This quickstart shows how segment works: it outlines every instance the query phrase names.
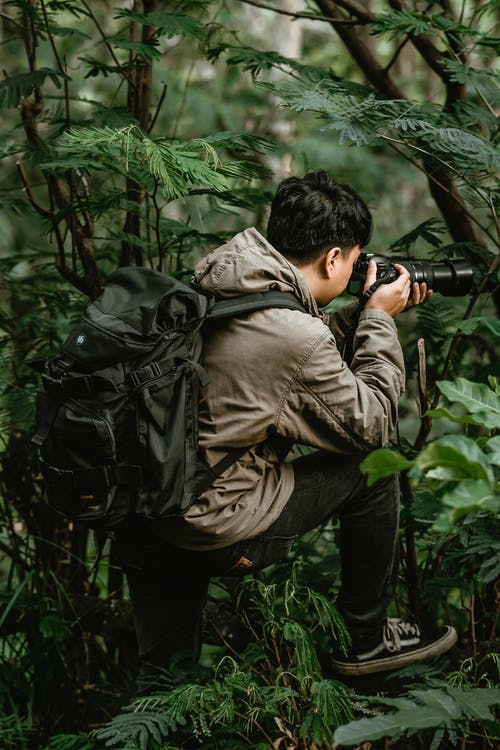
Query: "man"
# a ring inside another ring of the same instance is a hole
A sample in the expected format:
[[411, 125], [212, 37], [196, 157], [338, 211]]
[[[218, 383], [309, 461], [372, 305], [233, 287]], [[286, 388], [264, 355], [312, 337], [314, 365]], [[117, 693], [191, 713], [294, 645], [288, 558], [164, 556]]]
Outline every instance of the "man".
[[[398, 513], [399, 493], [397, 476], [385, 479], [368, 489], [358, 466], [369, 451], [386, 444], [396, 424], [398, 400], [404, 386], [404, 362], [393, 318], [408, 307], [424, 302], [431, 294], [424, 284], [411, 286], [408, 271], [398, 264], [399, 279], [372, 289], [376, 277], [375, 263], [370, 264], [364, 289], [372, 292], [361, 310], [357, 302], [328, 317], [318, 310], [344, 291], [362, 247], [368, 243], [373, 225], [368, 207], [350, 187], [335, 182], [325, 171], [282, 181], [272, 203], [266, 239], [253, 228], [239, 234], [203, 259], [195, 268], [194, 283], [219, 299], [275, 289], [294, 293], [305, 311], [273, 308], [209, 324], [204, 331], [203, 361], [210, 379], [201, 403], [199, 439], [206, 463], [212, 467], [232, 449], [249, 447], [179, 520], [138, 526], [120, 533], [118, 542], [129, 581], [144, 675], [167, 666], [174, 653], [196, 653], [200, 643], [201, 618], [210, 576], [242, 574], [285, 558], [297, 537], [337, 514], [340, 521], [341, 588], [337, 603], [352, 637], [349, 655], [332, 660], [340, 674], [365, 674], [395, 668], [446, 651], [456, 640], [455, 630], [447, 626], [432, 643], [424, 643], [416, 626], [387, 617], [387, 608], [394, 595], [397, 566]], [[312, 446], [316, 450], [289, 463], [283, 458], [295, 442]]]

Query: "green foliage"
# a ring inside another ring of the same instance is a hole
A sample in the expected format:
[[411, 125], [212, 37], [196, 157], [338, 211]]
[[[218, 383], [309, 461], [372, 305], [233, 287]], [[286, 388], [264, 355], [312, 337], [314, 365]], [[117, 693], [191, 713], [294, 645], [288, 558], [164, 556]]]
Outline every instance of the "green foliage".
[[419, 239], [423, 240], [434, 247], [439, 248], [441, 244], [441, 240], [440, 236], [446, 231], [441, 221], [435, 218], [431, 218], [423, 222], [391, 244], [389, 250], [394, 253], [399, 253], [404, 252], [409, 253]]
[[92, 750], [93, 746], [92, 742], [86, 734], [80, 733], [78, 734], [69, 734], [57, 735], [51, 738], [45, 750]]
[[369, 740], [373, 741], [385, 737], [390, 737], [396, 740], [401, 737], [433, 730], [434, 734], [430, 747], [434, 750], [439, 748], [444, 737], [444, 729], [453, 738], [459, 729], [461, 736], [467, 737], [472, 730], [471, 722], [479, 722], [493, 731], [492, 739], [500, 739], [495, 733], [495, 718], [491, 709], [500, 705], [500, 689], [488, 688], [474, 688], [464, 689], [442, 684], [438, 686], [410, 690], [406, 697], [394, 698], [377, 698], [369, 702], [397, 708], [393, 712], [360, 719], [338, 728], [334, 735], [334, 742], [344, 746], [352, 746]]
[[[13, 0], [1, 17], [5, 75], [0, 85], [6, 135], [1, 148], [0, 325], [0, 744], [7, 749], [86, 750], [102, 740], [110, 747], [166, 749], [172, 732], [188, 733], [188, 745], [211, 748], [332, 747], [332, 731], [360, 713], [360, 699], [324, 669], [333, 645], [345, 649], [348, 640], [332, 603], [339, 580], [337, 529], [331, 526], [301, 541], [295, 554], [307, 562], [301, 569], [274, 568], [216, 602], [208, 675], [193, 680], [174, 668], [173, 689], [137, 701], [89, 739], [86, 728], [107, 723], [129, 694], [135, 657], [130, 611], [115, 562], [106, 555], [94, 571], [94, 543], [51, 516], [41, 501], [41, 485], [29, 443], [34, 413], [35, 377], [26, 363], [51, 356], [104, 275], [121, 263], [147, 264], [186, 277], [199, 256], [250, 223], [262, 229], [274, 182], [292, 170], [321, 167], [356, 187], [372, 206], [389, 254], [439, 259], [463, 254], [474, 265], [474, 289], [469, 300], [435, 298], [399, 321], [409, 377], [399, 444], [370, 455], [364, 463], [370, 482], [398, 471], [408, 472], [404, 512], [403, 570], [417, 610], [431, 626], [448, 616], [460, 631], [462, 649], [484, 651], [495, 632], [495, 586], [499, 573], [498, 468], [500, 464], [498, 382], [485, 379], [497, 364], [498, 201], [495, 168], [498, 163], [498, 91], [493, 65], [496, 41], [491, 32], [495, 3], [464, 4], [460, 21], [450, 15], [450, 4], [406, 4], [403, 11], [381, 2], [366, 10], [356, 3], [346, 12], [346, 34], [359, 9], [373, 18], [353, 28], [385, 79], [404, 83], [404, 98], [385, 94], [379, 80], [366, 85], [353, 44], [349, 54], [333, 43], [331, 24], [308, 24], [299, 59], [291, 59], [280, 43], [287, 33], [274, 33], [256, 7], [249, 25], [243, 4], [185, 0], [148, 13], [141, 1], [129, 6], [56, 0], [35, 3]], [[381, 704], [397, 710], [391, 715], [364, 716], [403, 748], [472, 742], [481, 722], [490, 732], [491, 694], [474, 691], [494, 688], [494, 655], [472, 656], [450, 674], [450, 685], [432, 684]], [[413, 409], [414, 338], [425, 338], [428, 392], [421, 393], [421, 418]], [[453, 209], [436, 198], [442, 180], [448, 177]], [[411, 580], [408, 562], [414, 554], [421, 564], [420, 580]], [[432, 43], [437, 54], [430, 63], [416, 45]], [[407, 52], [415, 75], [408, 77], [401, 65]], [[399, 587], [398, 607], [407, 605], [407, 587]], [[276, 108], [276, 94], [288, 106]]]
[[196, 736], [208, 748], [217, 748], [220, 742], [231, 742], [233, 747], [239, 747], [238, 740], [243, 736], [257, 748], [259, 742], [270, 743], [280, 737], [303, 738], [319, 744], [330, 741], [334, 727], [352, 717], [350, 690], [337, 681], [323, 678], [314, 640], [319, 631], [325, 631], [331, 637], [345, 643], [346, 633], [339, 616], [327, 598], [300, 582], [300, 567], [296, 563], [289, 576], [280, 584], [245, 578], [235, 595], [240, 623], [247, 630], [248, 639], [241, 653], [223, 657], [205, 682], [183, 684], [164, 692], [159, 691], [135, 701], [105, 727], [94, 733], [95, 740], [110, 747], [123, 746], [145, 750], [156, 744], [162, 747], [174, 733], [181, 729], [184, 734]]
[[[451, 170], [459, 169], [465, 181], [482, 180], [491, 175], [500, 162], [498, 152], [489, 139], [458, 125], [456, 116], [446, 115], [439, 106], [414, 104], [410, 107], [406, 101], [384, 99], [369, 91], [355, 95], [351, 88], [343, 83], [325, 80], [312, 89], [307, 85], [279, 91], [285, 102], [293, 109], [299, 112], [309, 110], [319, 114], [324, 123], [324, 128], [338, 131], [340, 144], [369, 145], [387, 143], [432, 156], [444, 167]], [[484, 200], [489, 201], [489, 195], [485, 191]]]
[[367, 481], [369, 487], [380, 479], [408, 469], [414, 464], [402, 455], [390, 449], [380, 449], [371, 453], [361, 464], [361, 468], [368, 476]]
[[446, 409], [433, 410], [428, 412], [428, 416], [451, 419], [454, 421], [465, 422], [470, 424], [483, 425], [489, 430], [500, 429], [500, 395], [486, 385], [479, 383], [473, 383], [463, 378], [459, 378], [454, 381], [444, 381], [436, 383], [440, 390], [451, 403], [459, 404], [466, 409], [467, 414], [463, 417]]
[[28, 750], [33, 732], [30, 730], [29, 721], [21, 717], [16, 712], [8, 715], [4, 715], [0, 714], [0, 739], [1, 745], [4, 750]]
[[[464, 579], [468, 576], [472, 580], [476, 580], [480, 586], [486, 586], [497, 581], [500, 575], [500, 518], [494, 516], [490, 513], [482, 511], [476, 511], [467, 516], [457, 528], [459, 545], [451, 549], [446, 565], [449, 570], [457, 570]], [[474, 672], [481, 674], [479, 666]], [[493, 611], [488, 614], [493, 618]]]
[[448, 434], [427, 443], [413, 461], [390, 449], [380, 449], [370, 454], [361, 466], [367, 474], [369, 486], [382, 477], [391, 475], [399, 471], [408, 471], [415, 482], [423, 483], [439, 500], [440, 513], [433, 519], [435, 529], [444, 532], [451, 530], [456, 523], [468, 514], [483, 510], [496, 514], [500, 513], [500, 494], [498, 490], [498, 437], [491, 432], [500, 428], [500, 396], [496, 382], [492, 379], [492, 387], [459, 378], [454, 381], [442, 381], [437, 383], [439, 389], [451, 402], [460, 404], [462, 413], [452, 412], [448, 408], [441, 407], [428, 411], [426, 416], [485, 428], [491, 435], [475, 438], [458, 434]]
[[438, 32], [444, 31], [448, 34], [463, 34], [475, 37], [481, 35], [478, 30], [448, 18], [443, 14], [431, 14], [424, 12], [394, 10], [388, 13], [382, 13], [378, 15], [377, 20], [372, 26], [373, 32], [377, 34], [383, 34], [397, 38], [407, 35], [415, 36], [432, 35]]
[[195, 18], [184, 13], [168, 13], [161, 11], [155, 11], [147, 13], [139, 13], [125, 9], [121, 9], [116, 14], [115, 18], [123, 18], [131, 22], [135, 22], [141, 25], [155, 27], [155, 33], [157, 37], [165, 36], [169, 38], [179, 35], [200, 41], [206, 40], [206, 31], [204, 25]]
[[0, 107], [4, 106], [7, 108], [17, 107], [22, 99], [29, 97], [34, 91], [42, 86], [48, 77], [59, 90], [62, 85], [60, 80], [66, 78], [66, 75], [56, 70], [45, 68], [40, 69], [26, 73], [22, 73], [5, 78], [0, 81]]

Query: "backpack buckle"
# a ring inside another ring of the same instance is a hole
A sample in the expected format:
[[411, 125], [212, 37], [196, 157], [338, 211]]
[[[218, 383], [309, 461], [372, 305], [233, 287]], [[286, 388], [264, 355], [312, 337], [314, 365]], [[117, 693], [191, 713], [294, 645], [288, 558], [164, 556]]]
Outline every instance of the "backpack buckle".
[[163, 372], [158, 362], [154, 361], [140, 369], [132, 371], [127, 375], [134, 387], [138, 387], [148, 381], [162, 376]]

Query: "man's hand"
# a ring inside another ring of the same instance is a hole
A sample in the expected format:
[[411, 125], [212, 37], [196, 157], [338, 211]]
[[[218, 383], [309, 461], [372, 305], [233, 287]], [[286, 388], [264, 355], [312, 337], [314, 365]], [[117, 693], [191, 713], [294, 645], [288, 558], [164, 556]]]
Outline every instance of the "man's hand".
[[[366, 303], [365, 309], [376, 309], [385, 311], [394, 318], [398, 314], [406, 309], [425, 302], [432, 296], [432, 290], [428, 290], [425, 282], [410, 284], [410, 275], [407, 269], [399, 264], [394, 264], [394, 268], [400, 273], [399, 278], [388, 284], [382, 284], [373, 294]], [[370, 261], [366, 278], [364, 292], [376, 281], [377, 273], [377, 267], [375, 261]]]

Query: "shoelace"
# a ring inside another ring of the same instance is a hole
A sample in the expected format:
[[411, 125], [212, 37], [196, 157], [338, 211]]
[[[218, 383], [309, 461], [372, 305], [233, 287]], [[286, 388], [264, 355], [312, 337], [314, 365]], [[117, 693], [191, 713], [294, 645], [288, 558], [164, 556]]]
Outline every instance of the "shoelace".
[[393, 652], [400, 651], [402, 646], [401, 641], [402, 638], [420, 638], [420, 631], [417, 625], [402, 620], [398, 618], [388, 618], [383, 631], [383, 643], [388, 652]]

